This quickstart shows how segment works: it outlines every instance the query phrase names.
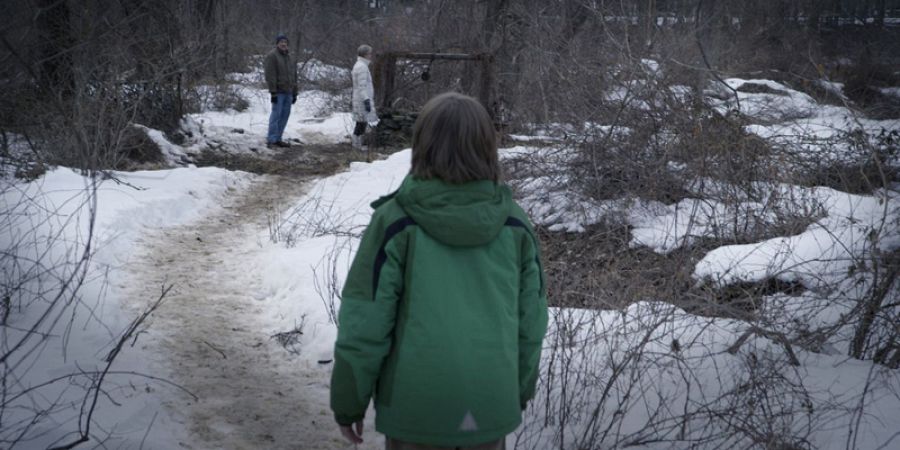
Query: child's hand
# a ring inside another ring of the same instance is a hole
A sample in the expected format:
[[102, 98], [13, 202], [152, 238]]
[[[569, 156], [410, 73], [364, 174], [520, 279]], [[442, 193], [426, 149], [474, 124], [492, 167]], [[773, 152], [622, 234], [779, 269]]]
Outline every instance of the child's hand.
[[363, 442], [362, 436], [363, 432], [363, 422], [360, 420], [352, 425], [340, 426], [340, 430], [342, 435], [346, 438], [352, 443], [359, 444]]

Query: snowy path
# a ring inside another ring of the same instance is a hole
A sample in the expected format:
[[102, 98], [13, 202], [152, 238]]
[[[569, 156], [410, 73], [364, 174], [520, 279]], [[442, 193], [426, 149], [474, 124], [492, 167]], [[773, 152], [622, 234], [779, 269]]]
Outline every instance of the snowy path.
[[[141, 243], [142, 250], [133, 269], [135, 280], [130, 298], [145, 301], [159, 295], [161, 285], [175, 285], [160, 309], [154, 313], [148, 334], [140, 337], [143, 349], [168, 377], [199, 397], [199, 402], [176, 391], [163, 401], [188, 434], [179, 444], [185, 449], [327, 449], [348, 448], [337, 431], [328, 408], [327, 389], [330, 365], [314, 367], [290, 359], [286, 352], [263, 330], [261, 316], [267, 306], [257, 281], [248, 276], [247, 263], [261, 247], [257, 242], [261, 230], [265, 230], [267, 215], [275, 204], [288, 205], [303, 192], [305, 183], [296, 179], [266, 176], [258, 179], [242, 192], [229, 192], [220, 211], [191, 224], [148, 234]], [[365, 448], [376, 448], [371, 429]]]

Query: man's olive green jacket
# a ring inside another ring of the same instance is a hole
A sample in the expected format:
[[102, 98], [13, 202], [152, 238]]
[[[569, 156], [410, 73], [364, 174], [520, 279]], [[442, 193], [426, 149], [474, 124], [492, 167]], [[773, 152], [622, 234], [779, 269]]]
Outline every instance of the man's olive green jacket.
[[298, 93], [296, 61], [290, 53], [283, 53], [277, 48], [271, 51], [265, 56], [264, 63], [264, 72], [267, 88], [272, 94], [281, 93], [292, 94], [296, 95]]

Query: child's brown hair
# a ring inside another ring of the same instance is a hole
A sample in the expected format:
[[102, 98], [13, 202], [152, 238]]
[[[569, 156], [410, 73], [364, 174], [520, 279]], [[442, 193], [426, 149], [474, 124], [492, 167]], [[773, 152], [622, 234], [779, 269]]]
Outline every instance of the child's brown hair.
[[496, 134], [490, 117], [484, 107], [474, 98], [453, 92], [448, 92], [437, 96], [428, 101], [422, 110], [413, 128], [411, 173], [415, 178], [424, 179], [437, 178], [449, 183], [456, 184], [480, 180], [500, 181], [501, 172], [498, 160]]

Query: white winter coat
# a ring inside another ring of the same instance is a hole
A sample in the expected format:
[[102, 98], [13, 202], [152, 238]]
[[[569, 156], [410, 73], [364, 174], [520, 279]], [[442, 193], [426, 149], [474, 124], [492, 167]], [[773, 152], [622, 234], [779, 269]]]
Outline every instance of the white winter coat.
[[[353, 67], [352, 72], [353, 89], [352, 94], [352, 116], [356, 122], [374, 122], [378, 120], [375, 108], [374, 90], [371, 73], [368, 66], [370, 62], [368, 59], [358, 56], [357, 61]], [[371, 111], [367, 113], [365, 110], [364, 101], [369, 98], [371, 105]]]

